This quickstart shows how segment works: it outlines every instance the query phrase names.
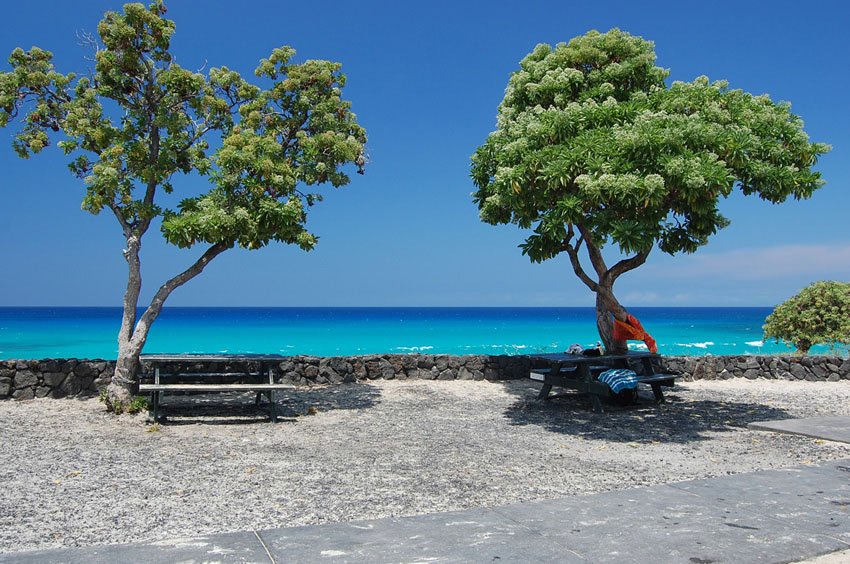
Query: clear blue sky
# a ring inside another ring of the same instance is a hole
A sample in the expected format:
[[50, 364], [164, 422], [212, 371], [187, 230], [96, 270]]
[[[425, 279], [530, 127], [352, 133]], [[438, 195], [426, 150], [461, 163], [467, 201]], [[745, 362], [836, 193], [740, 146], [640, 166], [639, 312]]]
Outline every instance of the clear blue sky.
[[[516, 249], [524, 235], [513, 226], [494, 227], [480, 223], [470, 197], [469, 156], [491, 130], [510, 73], [537, 43], [557, 43], [593, 29], [619, 28], [655, 41], [659, 64], [671, 70], [671, 80], [690, 80], [699, 75], [728, 80], [733, 87], [791, 102], [813, 140], [830, 143], [834, 148], [818, 165], [828, 183], [810, 200], [776, 206], [735, 196], [721, 207], [733, 223], [695, 255], [671, 258], [655, 250], [644, 267], [621, 278], [615, 290], [625, 305], [774, 305], [817, 279], [850, 279], [850, 172], [850, 64], [850, 11], [843, 2], [696, 2], [404, 1], [316, 2], [172, 0], [167, 15], [178, 24], [172, 50], [183, 67], [228, 66], [247, 75], [275, 47], [288, 43], [298, 51], [297, 59], [322, 58], [340, 61], [349, 80], [344, 92], [369, 134], [370, 167], [347, 187], [332, 193], [312, 212], [310, 226], [322, 239], [311, 254], [279, 245], [252, 252], [235, 250], [221, 256], [200, 276], [172, 295], [169, 305], [349, 306], [591, 306], [594, 298], [575, 278], [565, 257], [534, 266]], [[14, 128], [0, 129], [0, 265], [0, 305], [120, 305], [126, 274], [120, 231], [111, 215], [93, 216], [79, 210], [83, 186], [65, 170], [65, 159], [54, 149], [25, 162], [14, 155], [10, 145]], [[17, 3], [0, 19], [0, 53], [34, 45], [53, 51], [60, 71], [85, 71], [89, 63], [74, 34], [94, 30], [105, 9], [120, 9], [122, 2], [43, 0]], [[181, 251], [164, 245], [152, 229], [143, 247], [144, 299], [165, 279], [192, 262], [198, 251]], [[198, 181], [188, 178], [183, 186], [189, 192], [199, 191]]]

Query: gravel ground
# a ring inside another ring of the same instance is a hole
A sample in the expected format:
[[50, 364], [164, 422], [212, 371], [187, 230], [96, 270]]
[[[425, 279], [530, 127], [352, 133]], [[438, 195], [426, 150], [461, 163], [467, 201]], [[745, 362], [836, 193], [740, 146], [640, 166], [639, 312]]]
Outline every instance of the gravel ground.
[[683, 382], [667, 393], [667, 404], [608, 409], [608, 414], [592, 414], [588, 397], [570, 394], [542, 403], [535, 399], [539, 385], [525, 380], [499, 383], [460, 381], [383, 381], [299, 390], [281, 394], [282, 421], [272, 425], [247, 406], [251, 398], [230, 398], [222, 408], [222, 397], [167, 397], [172, 419], [159, 427], [146, 425], [144, 415], [117, 417], [106, 414], [98, 400], [0, 401], [0, 552], [150, 540], [233, 531], [418, 514], [584, 494], [850, 457], [850, 445], [745, 429], [751, 421], [822, 415], [850, 415], [850, 382], [826, 383], [732, 380]]

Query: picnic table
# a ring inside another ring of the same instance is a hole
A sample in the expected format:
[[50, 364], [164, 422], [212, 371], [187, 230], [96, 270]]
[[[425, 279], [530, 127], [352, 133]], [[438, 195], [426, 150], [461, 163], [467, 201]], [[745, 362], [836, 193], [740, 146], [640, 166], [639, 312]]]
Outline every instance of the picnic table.
[[[267, 398], [269, 415], [272, 422], [277, 421], [277, 415], [274, 392], [278, 390], [294, 388], [291, 384], [274, 383], [274, 374], [276, 366], [286, 358], [281, 355], [256, 355], [252, 354], [232, 355], [190, 354], [150, 354], [140, 356], [143, 366], [148, 369], [141, 377], [152, 382], [140, 384], [139, 391], [151, 393], [151, 412], [154, 423], [161, 420], [160, 409], [161, 396], [167, 392], [198, 393], [242, 392], [256, 392], [255, 405], [260, 406], [261, 397]], [[212, 370], [198, 371], [197, 367], [212, 368]], [[234, 365], [238, 365], [240, 369], [234, 370]], [[249, 365], [256, 369], [246, 369]]]
[[534, 367], [530, 372], [530, 379], [544, 383], [537, 398], [547, 400], [553, 385], [590, 394], [594, 412], [603, 413], [601, 398], [610, 397], [611, 391], [608, 385], [596, 379], [599, 374], [611, 368], [629, 368], [632, 361], [639, 361], [642, 367], [642, 373], [638, 377], [638, 384], [647, 384], [651, 386], [656, 402], [663, 402], [664, 398], [661, 386], [672, 387], [677, 374], [656, 373], [652, 360], [660, 357], [652, 352], [630, 351], [625, 354], [594, 356], [585, 356], [581, 354], [561, 353], [550, 353], [529, 355]]

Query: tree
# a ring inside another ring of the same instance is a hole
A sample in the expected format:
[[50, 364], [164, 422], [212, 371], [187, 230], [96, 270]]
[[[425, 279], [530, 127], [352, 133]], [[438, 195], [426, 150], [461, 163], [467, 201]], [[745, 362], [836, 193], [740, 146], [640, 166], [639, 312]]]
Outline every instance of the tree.
[[[620, 276], [644, 264], [654, 245], [667, 254], [693, 253], [729, 221], [718, 210], [719, 199], [728, 197], [735, 188], [773, 203], [805, 198], [824, 183], [812, 167], [829, 146], [810, 142], [801, 122], [786, 103], [774, 103], [767, 95], [755, 96], [740, 90], [730, 90], [726, 81], [709, 82], [706, 77], [665, 85], [668, 71], [655, 65], [654, 43], [613, 28], [607, 34], [593, 31], [556, 46], [538, 45], [511, 76], [498, 112], [496, 128], [472, 156], [471, 176], [477, 189], [473, 196], [482, 220], [491, 224], [513, 223], [533, 231], [519, 247], [535, 263], [566, 253], [576, 275], [596, 296], [597, 327], [608, 351], [624, 352], [626, 343], [613, 340], [613, 318], [626, 322], [626, 312], [614, 296], [613, 285]], [[606, 244], [617, 248], [624, 258], [609, 266], [601, 253]], [[586, 270], [580, 259], [583, 247], [593, 270]]]
[[[96, 215], [106, 209], [115, 216], [127, 242], [123, 254], [128, 266], [117, 362], [108, 397], [113, 402], [128, 402], [137, 388], [140, 355], [151, 327], [172, 291], [196, 276], [218, 255], [231, 248], [259, 249], [275, 240], [310, 251], [318, 239], [306, 229], [307, 209], [322, 198], [310, 188], [327, 182], [337, 188], [350, 182], [342, 167], [351, 162], [363, 173], [365, 132], [340, 94], [346, 80], [339, 63], [317, 60], [293, 64], [294, 49], [281, 47], [261, 61], [254, 74], [269, 85], [265, 88], [252, 84], [227, 67], [211, 68], [206, 75], [180, 67], [169, 50], [175, 23], [165, 18], [166, 6], [157, 1], [149, 6], [126, 3], [122, 13], [107, 12], [97, 28], [102, 46], [93, 41], [96, 50], [93, 76], [58, 73], [53, 66], [51, 53], [35, 47], [27, 51], [16, 49], [10, 56], [11, 72], [0, 73], [0, 127], [21, 115], [24, 124], [13, 145], [23, 159], [43, 150], [56, 132], [65, 136], [57, 145], [73, 158], [68, 168], [86, 185], [82, 208]], [[136, 315], [142, 281], [140, 253], [143, 238], [156, 219], [161, 221], [161, 232], [167, 242], [183, 249], [204, 244], [205, 250], [193, 264], [161, 285], [142, 315]], [[173, 209], [162, 204], [162, 194], [172, 194], [176, 173], [201, 175], [209, 180], [210, 189], [201, 195], [188, 195]]]
[[776, 307], [767, 318], [763, 327], [765, 339], [783, 340], [794, 345], [800, 354], [807, 354], [812, 346], [819, 343], [828, 344], [850, 344], [850, 283], [831, 281], [822, 281], [811, 284], [789, 299]]

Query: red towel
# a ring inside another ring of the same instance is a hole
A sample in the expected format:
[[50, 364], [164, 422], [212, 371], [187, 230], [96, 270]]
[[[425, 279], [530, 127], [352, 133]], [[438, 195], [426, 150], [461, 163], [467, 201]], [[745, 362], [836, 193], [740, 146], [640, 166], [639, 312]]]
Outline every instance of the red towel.
[[627, 321], [623, 322], [617, 319], [614, 320], [614, 326], [613, 335], [614, 339], [619, 341], [634, 340], [639, 340], [644, 342], [647, 346], [650, 352], [657, 353], [657, 345], [655, 341], [648, 332], [646, 332], [638, 320], [630, 314], [627, 314]]

